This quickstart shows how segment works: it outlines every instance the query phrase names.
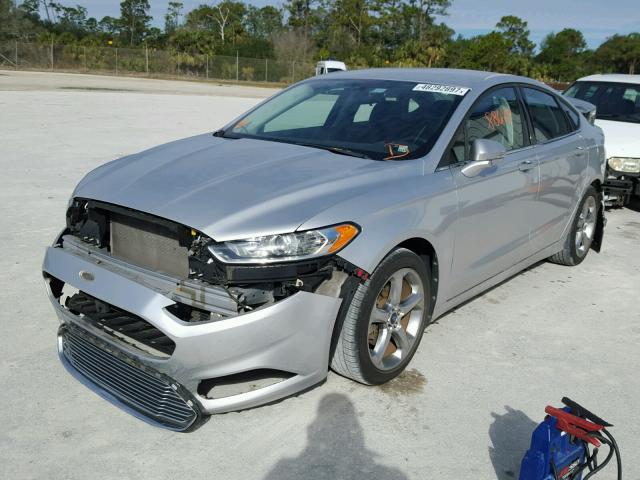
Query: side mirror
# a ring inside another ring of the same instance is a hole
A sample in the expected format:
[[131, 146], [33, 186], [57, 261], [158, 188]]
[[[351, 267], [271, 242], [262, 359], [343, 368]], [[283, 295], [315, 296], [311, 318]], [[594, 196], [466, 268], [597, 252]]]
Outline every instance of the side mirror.
[[504, 158], [506, 154], [506, 148], [500, 143], [493, 140], [481, 139], [476, 139], [472, 144], [470, 151], [470, 160], [474, 162], [481, 161], [489, 161], [498, 160]]
[[492, 166], [494, 162], [505, 157], [506, 153], [506, 148], [500, 143], [492, 140], [484, 139], [476, 139], [472, 144], [470, 151], [470, 162], [466, 166], [462, 168], [461, 173], [468, 177], [474, 177], [478, 175], [483, 171]]

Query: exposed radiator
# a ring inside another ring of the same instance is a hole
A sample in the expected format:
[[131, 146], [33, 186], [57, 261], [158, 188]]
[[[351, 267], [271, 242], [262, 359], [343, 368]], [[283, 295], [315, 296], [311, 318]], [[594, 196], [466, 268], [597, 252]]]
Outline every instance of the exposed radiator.
[[188, 256], [188, 249], [180, 245], [176, 235], [166, 227], [139, 219], [116, 214], [112, 214], [111, 218], [110, 231], [110, 240], [111, 252], [114, 257], [122, 259], [128, 262], [150, 270], [162, 272], [180, 279], [186, 279], [189, 273]]

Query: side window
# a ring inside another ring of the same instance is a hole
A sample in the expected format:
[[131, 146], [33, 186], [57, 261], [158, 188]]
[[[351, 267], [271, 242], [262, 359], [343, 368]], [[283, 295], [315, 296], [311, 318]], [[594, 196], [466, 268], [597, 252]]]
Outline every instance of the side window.
[[455, 136], [449, 152], [448, 159], [448, 164], [451, 165], [462, 162], [466, 160], [465, 130], [464, 128], [459, 128]]
[[538, 143], [542, 143], [567, 134], [570, 130], [563, 112], [556, 100], [552, 95], [535, 89], [523, 88], [525, 100], [529, 110], [535, 136]]
[[473, 108], [466, 122], [467, 134], [469, 146], [476, 139], [487, 139], [496, 141], [504, 145], [507, 151], [521, 148], [525, 145], [524, 136], [522, 111], [514, 89], [509, 87], [494, 90], [485, 94]]

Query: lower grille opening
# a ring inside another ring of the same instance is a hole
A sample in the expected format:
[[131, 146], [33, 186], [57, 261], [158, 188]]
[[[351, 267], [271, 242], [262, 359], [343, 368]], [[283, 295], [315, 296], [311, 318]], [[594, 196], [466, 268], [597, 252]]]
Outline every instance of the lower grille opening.
[[177, 318], [185, 322], [194, 323], [220, 319], [221, 317], [206, 310], [185, 304], [177, 301], [176, 303], [165, 308], [166, 310]]
[[139, 317], [98, 299], [82, 291], [65, 297], [64, 305], [70, 312], [81, 316], [93, 326], [102, 330], [123, 342], [147, 353], [156, 356], [167, 358], [171, 356], [175, 349], [175, 343], [161, 331], [145, 320]]
[[152, 423], [167, 428], [182, 431], [192, 428], [201, 417], [197, 406], [183, 387], [170, 378], [145, 366], [140, 365], [134, 360], [121, 353], [110, 351], [108, 345], [76, 327], [64, 325], [59, 330], [60, 349], [67, 365], [100, 388], [97, 393], [104, 391]]
[[250, 371], [211, 379], [206, 379], [201, 381], [198, 386], [198, 394], [209, 399], [216, 399], [229, 397], [257, 390], [276, 384], [293, 377], [295, 374], [288, 372], [272, 369], [258, 369]]

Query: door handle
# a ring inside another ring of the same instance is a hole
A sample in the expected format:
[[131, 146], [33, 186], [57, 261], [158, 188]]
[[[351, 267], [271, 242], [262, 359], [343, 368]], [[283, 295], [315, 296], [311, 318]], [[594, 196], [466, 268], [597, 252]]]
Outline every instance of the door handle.
[[524, 171], [523, 172], [533, 169], [535, 166], [535, 165], [531, 160], [528, 160], [521, 162], [518, 167], [520, 171]]
[[576, 150], [577, 150], [576, 156], [583, 156], [585, 152], [585, 147], [581, 146], [576, 146]]

